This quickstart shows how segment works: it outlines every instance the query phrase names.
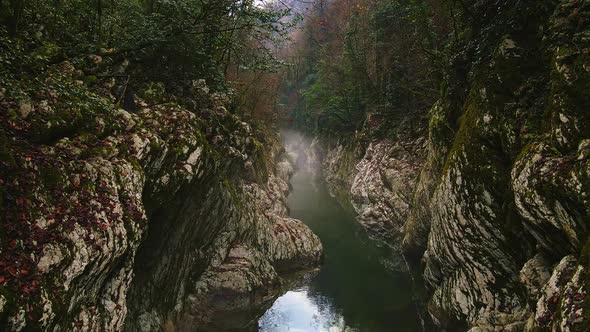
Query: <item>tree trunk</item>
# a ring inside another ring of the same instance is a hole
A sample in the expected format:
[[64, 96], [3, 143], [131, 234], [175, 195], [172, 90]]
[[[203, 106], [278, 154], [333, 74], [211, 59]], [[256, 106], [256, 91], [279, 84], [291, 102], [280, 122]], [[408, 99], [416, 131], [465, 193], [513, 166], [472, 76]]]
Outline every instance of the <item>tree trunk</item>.
[[100, 45], [102, 41], [102, 8], [102, 0], [97, 0], [97, 44]]
[[11, 14], [9, 18], [8, 25], [8, 33], [13, 36], [17, 34], [18, 30], [18, 25], [24, 9], [24, 0], [10, 0], [10, 4]]
[[148, 15], [149, 15], [153, 14], [156, 0], [146, 0], [146, 11]]

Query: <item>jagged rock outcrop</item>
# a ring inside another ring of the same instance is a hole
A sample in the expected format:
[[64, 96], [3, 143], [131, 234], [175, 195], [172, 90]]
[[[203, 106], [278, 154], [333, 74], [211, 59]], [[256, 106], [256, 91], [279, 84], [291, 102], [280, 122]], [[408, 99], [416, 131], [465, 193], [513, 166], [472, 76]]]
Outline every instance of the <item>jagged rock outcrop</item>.
[[327, 152], [324, 162], [324, 170], [326, 179], [332, 194], [349, 200], [358, 216], [359, 221], [373, 238], [393, 244], [400, 244], [404, 233], [404, 224], [407, 218], [411, 207], [413, 194], [418, 174], [424, 157], [425, 143], [422, 138], [414, 139], [400, 139], [396, 141], [386, 140], [370, 143], [361, 160], [355, 160], [356, 150], [339, 145]]
[[343, 206], [347, 206], [351, 201], [351, 195], [350, 190], [356, 174], [356, 166], [362, 157], [362, 148], [353, 144], [338, 144], [333, 147], [328, 147], [326, 151], [322, 151], [322, 174], [325, 179], [330, 195], [337, 199]]
[[543, 288], [539, 290], [540, 294], [538, 301], [534, 307], [535, 313], [531, 315], [527, 323], [526, 330], [531, 331], [538, 329], [557, 331], [580, 331], [584, 330], [584, 321], [583, 312], [584, 302], [587, 295], [585, 289], [585, 268], [577, 264], [575, 257], [571, 256], [565, 256], [554, 269], [553, 273]]
[[421, 138], [405, 142], [401, 140], [393, 142], [387, 140], [376, 143], [371, 143], [367, 149], [364, 157], [356, 166], [356, 173], [350, 190], [352, 197], [352, 203], [358, 215], [358, 219], [371, 233], [375, 233], [391, 242], [401, 243], [400, 235], [404, 232], [404, 225], [412, 204], [412, 197], [418, 173], [423, 159], [424, 142]]
[[[136, 302], [136, 312], [128, 317], [127, 330], [158, 330], [164, 326], [173, 327], [178, 330], [192, 330], [196, 327], [218, 330], [244, 327], [230, 324], [245, 324], [257, 316], [250, 314], [275, 297], [280, 281], [279, 274], [311, 266], [318, 263], [321, 257], [321, 244], [308, 228], [299, 221], [287, 217], [285, 198], [288, 191], [287, 178], [280, 178], [272, 174], [265, 185], [244, 182], [237, 188], [221, 197], [211, 193], [201, 198], [195, 194], [190, 200], [203, 200], [195, 211], [183, 210], [178, 220], [173, 219], [163, 225], [176, 225], [174, 231], [156, 232], [157, 239], [146, 239], [145, 257], [138, 259], [136, 283], [132, 285], [130, 300]], [[163, 244], [163, 251], [152, 247], [151, 241], [159, 242], [161, 233], [185, 237], [192, 232], [194, 244], [176, 240]], [[186, 254], [180, 256], [190, 261], [181, 264], [187, 271], [169, 270], [170, 264], [179, 258], [179, 253], [186, 250]], [[217, 228], [221, 228], [207, 248], [200, 242], [202, 237]], [[178, 225], [179, 221], [195, 228], [195, 220], [202, 227], [213, 227], [212, 230], [200, 229], [192, 231]], [[170, 299], [168, 306], [162, 306], [162, 299]], [[197, 279], [191, 276], [201, 274]], [[218, 227], [215, 222], [222, 223]]]
[[[72, 71], [49, 71], [43, 86], [31, 88], [30, 100], [18, 102], [3, 94], [0, 125], [1, 185], [0, 325], [5, 330], [119, 331], [124, 330], [190, 330], [205, 326], [220, 315], [249, 310], [271, 299], [283, 273], [316, 265], [321, 257], [321, 243], [301, 221], [288, 218], [285, 203], [289, 170], [278, 144], [268, 143], [265, 152], [249, 126], [223, 108], [223, 98], [211, 94], [210, 109], [202, 109], [198, 115], [172, 103], [151, 107], [141, 102], [137, 114], [113, 109], [108, 100], [91, 92], [83, 84], [72, 79]], [[281, 163], [282, 172], [275, 172], [275, 163]]]

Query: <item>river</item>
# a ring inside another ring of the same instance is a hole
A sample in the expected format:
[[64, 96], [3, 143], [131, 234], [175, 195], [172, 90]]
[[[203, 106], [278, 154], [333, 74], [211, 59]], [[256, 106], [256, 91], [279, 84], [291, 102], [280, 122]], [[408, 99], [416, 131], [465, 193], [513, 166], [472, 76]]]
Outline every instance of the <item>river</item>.
[[330, 196], [325, 184], [316, 175], [316, 170], [302, 166], [300, 151], [289, 151], [289, 147], [302, 145], [286, 142], [287, 150], [296, 157], [299, 155], [299, 167], [291, 180], [292, 192], [287, 200], [291, 216], [305, 222], [320, 238], [324, 246], [325, 260], [320, 270], [302, 277], [293, 287], [275, 301], [271, 308], [261, 317], [258, 323], [261, 332], [288, 332], [391, 331], [423, 331], [414, 300], [412, 282], [408, 274], [387, 268], [391, 252], [378, 247], [370, 240], [357, 222], [353, 213], [344, 208]]

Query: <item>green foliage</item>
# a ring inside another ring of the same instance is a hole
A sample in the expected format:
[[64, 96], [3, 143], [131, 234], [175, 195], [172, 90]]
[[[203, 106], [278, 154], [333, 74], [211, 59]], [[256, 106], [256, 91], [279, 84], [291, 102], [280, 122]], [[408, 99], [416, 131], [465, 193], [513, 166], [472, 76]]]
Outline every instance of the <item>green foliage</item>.
[[345, 74], [349, 74], [343, 80], [345, 84], [335, 84], [327, 78], [327, 76], [322, 75], [303, 92], [304, 102], [304, 106], [309, 116], [314, 123], [308, 123], [308, 125], [316, 125], [317, 132], [324, 135], [336, 138], [339, 134], [353, 132], [364, 119], [363, 114], [364, 109], [359, 95], [351, 81], [352, 70], [348, 70]]
[[[4, 31], [3, 35], [22, 47], [21, 51], [31, 55], [36, 65], [92, 54], [111, 57], [114, 64], [125, 58], [131, 63], [125, 72], [159, 78], [167, 83], [205, 78], [210, 85], [220, 87], [224, 85], [223, 71], [229, 64], [238, 65], [245, 69], [275, 71], [284, 64], [274, 56], [271, 46], [285, 38], [292, 22], [283, 19], [289, 11], [259, 7], [251, 0], [184, 0], [162, 1], [151, 0], [91, 1], [73, 0], [51, 1], [37, 0], [23, 1], [0, 2], [0, 24]], [[12, 55], [5, 56], [8, 49], [2, 48], [0, 59], [15, 59]], [[20, 8], [13, 8], [12, 3], [18, 3]]]
[[[439, 85], [443, 78], [445, 58], [441, 49], [447, 37], [449, 24], [444, 6], [434, 5], [430, 0], [391, 0], [383, 1], [355, 0], [344, 10], [342, 1], [335, 0], [329, 7], [317, 11], [315, 18], [308, 19], [304, 28], [305, 35], [302, 53], [306, 60], [293, 69], [294, 74], [289, 74], [285, 89], [287, 93], [298, 88], [301, 98], [300, 103], [294, 111], [294, 119], [301, 128], [326, 136], [340, 138], [360, 130], [382, 136], [390, 132], [392, 128], [411, 121], [423, 123], [429, 109], [439, 95]], [[371, 116], [380, 121], [370, 121]]]

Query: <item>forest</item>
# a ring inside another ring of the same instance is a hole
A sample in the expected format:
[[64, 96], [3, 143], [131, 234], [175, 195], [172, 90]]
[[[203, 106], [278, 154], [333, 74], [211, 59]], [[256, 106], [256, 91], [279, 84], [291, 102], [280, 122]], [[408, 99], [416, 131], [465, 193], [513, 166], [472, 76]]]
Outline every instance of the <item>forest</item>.
[[265, 332], [376, 331], [588, 331], [590, 325], [590, 0], [0, 0], [0, 331], [258, 331]]

